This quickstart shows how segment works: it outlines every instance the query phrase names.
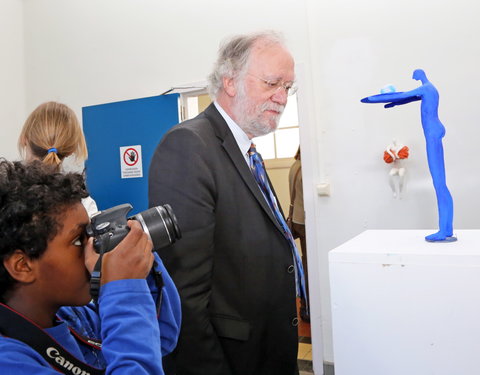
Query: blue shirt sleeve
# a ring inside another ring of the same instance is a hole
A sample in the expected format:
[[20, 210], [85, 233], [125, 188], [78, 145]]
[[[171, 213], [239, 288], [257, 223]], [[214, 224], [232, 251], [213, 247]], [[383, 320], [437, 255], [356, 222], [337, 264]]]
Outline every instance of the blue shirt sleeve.
[[161, 359], [160, 328], [157, 322], [156, 311], [146, 280], [140, 279], [113, 281], [102, 286], [99, 299], [99, 313], [101, 322], [102, 350], [107, 366], [106, 374], [124, 373], [141, 374], [163, 374]]
[[[155, 304], [145, 279], [130, 279], [113, 281], [102, 286], [98, 304], [98, 316], [93, 305], [80, 308], [62, 308], [61, 314], [70, 319], [75, 315], [78, 319], [71, 325], [75, 328], [85, 328], [100, 335], [103, 339], [101, 354], [106, 362], [106, 375], [133, 374], [158, 374], [163, 375], [159, 325], [157, 320]], [[21, 375], [32, 374], [46, 375], [51, 374], [59, 374], [36, 351], [20, 341], [0, 336], [0, 373]], [[92, 365], [91, 358], [86, 357], [81, 359]], [[63, 345], [67, 343], [58, 342]]]
[[[101, 287], [98, 307], [92, 303], [83, 307], [62, 307], [58, 315], [80, 334], [93, 338], [104, 339], [101, 354], [107, 366], [106, 374], [163, 374], [161, 358], [175, 348], [180, 330], [181, 314], [179, 295], [173, 282], [159, 257], [155, 254], [157, 271], [161, 272], [163, 281], [161, 310], [158, 317], [155, 302], [159, 292], [152, 274], [147, 279], [119, 280], [108, 283]], [[0, 374], [37, 374], [41, 375], [58, 374], [36, 351], [20, 341], [0, 336]], [[87, 355], [82, 360], [96, 367], [91, 356]], [[88, 349], [83, 354], [90, 354]]]

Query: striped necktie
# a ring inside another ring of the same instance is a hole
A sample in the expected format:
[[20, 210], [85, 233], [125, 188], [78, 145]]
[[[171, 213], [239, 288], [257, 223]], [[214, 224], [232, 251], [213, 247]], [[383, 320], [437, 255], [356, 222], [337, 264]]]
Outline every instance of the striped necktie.
[[249, 157], [250, 167], [255, 178], [264, 196], [276, 219], [282, 228], [285, 237], [289, 243], [292, 253], [295, 266], [296, 290], [298, 296], [305, 299], [307, 302], [306, 294], [304, 273], [302, 263], [294, 239], [278, 206], [277, 201], [268, 181], [262, 157], [256, 150], [255, 145], [252, 143], [248, 153]]

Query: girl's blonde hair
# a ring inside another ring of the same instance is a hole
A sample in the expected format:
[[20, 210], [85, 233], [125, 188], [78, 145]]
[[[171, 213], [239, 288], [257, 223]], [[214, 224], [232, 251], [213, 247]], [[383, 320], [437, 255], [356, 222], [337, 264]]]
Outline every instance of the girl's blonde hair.
[[46, 164], [54, 166], [59, 169], [64, 158], [73, 154], [78, 159], [84, 161], [88, 155], [85, 139], [81, 127], [75, 114], [72, 109], [63, 104], [55, 102], [47, 102], [39, 106], [29, 115], [22, 129], [18, 143], [18, 147], [21, 154], [25, 159], [28, 148], [33, 158], [41, 160]]

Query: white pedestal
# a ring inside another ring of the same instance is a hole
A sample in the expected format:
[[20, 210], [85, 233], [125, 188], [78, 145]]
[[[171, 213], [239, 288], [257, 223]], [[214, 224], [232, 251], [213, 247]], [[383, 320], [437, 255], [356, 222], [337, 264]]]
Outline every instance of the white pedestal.
[[426, 243], [424, 236], [434, 232], [423, 230], [369, 230], [333, 250], [329, 254], [335, 375], [480, 375], [480, 230], [461, 230], [454, 232], [459, 241], [452, 243]]

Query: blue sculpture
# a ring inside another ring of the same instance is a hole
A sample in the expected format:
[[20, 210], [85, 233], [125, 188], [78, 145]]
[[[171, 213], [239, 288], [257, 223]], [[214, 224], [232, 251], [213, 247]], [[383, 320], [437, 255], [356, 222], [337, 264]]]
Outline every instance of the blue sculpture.
[[444, 154], [442, 140], [445, 134], [445, 129], [438, 117], [439, 94], [434, 85], [428, 80], [424, 71], [420, 69], [416, 69], [413, 74], [413, 79], [421, 81], [422, 85], [416, 89], [406, 92], [392, 92], [366, 97], [360, 101], [364, 103], [388, 103], [383, 107], [388, 108], [409, 103], [415, 101], [421, 100], [421, 119], [425, 137], [428, 163], [429, 169], [432, 177], [437, 199], [439, 222], [439, 231], [433, 234], [426, 236], [425, 240], [431, 242], [450, 242], [458, 240], [453, 235], [453, 199], [447, 187], [444, 160]]

